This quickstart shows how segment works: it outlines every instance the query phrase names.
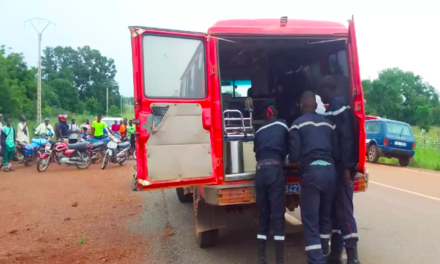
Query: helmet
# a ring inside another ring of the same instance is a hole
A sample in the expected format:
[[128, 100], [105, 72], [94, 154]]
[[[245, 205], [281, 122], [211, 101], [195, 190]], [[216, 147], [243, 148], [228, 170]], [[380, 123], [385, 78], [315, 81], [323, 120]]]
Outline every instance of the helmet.
[[60, 115], [59, 117], [61, 121], [66, 122], [66, 115]]

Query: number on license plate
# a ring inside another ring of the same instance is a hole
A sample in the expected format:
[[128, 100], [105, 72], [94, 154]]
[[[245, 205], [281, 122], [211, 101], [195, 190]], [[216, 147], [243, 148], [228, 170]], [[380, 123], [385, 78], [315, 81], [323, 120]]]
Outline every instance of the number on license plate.
[[301, 189], [299, 184], [289, 184], [285, 186], [285, 193], [288, 194], [298, 194], [300, 193], [300, 189]]
[[406, 143], [404, 142], [396, 141], [393, 143], [397, 146], [401, 146], [405, 147], [406, 145]]

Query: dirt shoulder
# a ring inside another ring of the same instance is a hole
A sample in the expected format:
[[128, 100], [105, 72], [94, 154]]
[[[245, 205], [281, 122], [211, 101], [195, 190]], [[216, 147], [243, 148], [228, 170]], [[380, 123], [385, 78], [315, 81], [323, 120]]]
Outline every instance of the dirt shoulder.
[[132, 232], [129, 227], [132, 223], [140, 220], [140, 215], [145, 209], [142, 204], [140, 194], [131, 191], [130, 186], [133, 169], [133, 165], [132, 161], [123, 168], [112, 164], [104, 171], [100, 170], [100, 166], [94, 164], [87, 170], [81, 171], [72, 166], [59, 166], [54, 164], [44, 173], [38, 173], [35, 167], [25, 168], [21, 165], [14, 164], [16, 171], [7, 173], [0, 171], [0, 263], [60, 263], [142, 263], [146, 258], [145, 253], [148, 247], [146, 238], [141, 235]]

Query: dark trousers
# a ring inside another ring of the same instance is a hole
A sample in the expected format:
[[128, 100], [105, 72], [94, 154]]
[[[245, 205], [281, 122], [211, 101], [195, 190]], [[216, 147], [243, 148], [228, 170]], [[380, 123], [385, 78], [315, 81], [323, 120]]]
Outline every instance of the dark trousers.
[[[345, 183], [342, 168], [337, 168], [337, 183], [333, 202], [332, 217], [332, 226], [331, 249], [334, 254], [342, 254], [344, 245], [348, 248], [356, 247], [358, 238], [357, 224], [354, 215], [353, 196], [354, 192], [353, 187], [347, 187]], [[355, 173], [353, 171], [351, 175], [353, 181]]]
[[301, 180], [301, 188], [300, 199], [301, 215], [304, 231], [305, 241], [306, 245], [305, 249], [307, 254], [308, 264], [325, 264], [326, 259], [325, 257], [328, 253], [328, 246], [332, 228], [331, 223], [331, 218], [332, 200], [334, 193], [336, 178], [336, 173], [333, 165], [324, 166], [322, 165], [314, 165], [305, 167]]
[[258, 232], [257, 239], [266, 240], [270, 225], [272, 224], [274, 235], [274, 240], [280, 241], [284, 241], [284, 228], [285, 220], [284, 216], [285, 212], [285, 182], [281, 165], [265, 165], [263, 166], [257, 167], [255, 184], [256, 186], [256, 200], [259, 212]]

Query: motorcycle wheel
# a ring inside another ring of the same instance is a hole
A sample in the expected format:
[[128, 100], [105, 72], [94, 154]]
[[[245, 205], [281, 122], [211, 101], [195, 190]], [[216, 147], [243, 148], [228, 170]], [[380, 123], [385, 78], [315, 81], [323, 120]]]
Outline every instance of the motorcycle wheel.
[[40, 159], [37, 165], [37, 171], [39, 172], [43, 172], [47, 170], [50, 164], [51, 158], [50, 160], [50, 156], [47, 157], [43, 159]]
[[83, 160], [85, 160], [85, 163], [81, 164], [75, 164], [76, 167], [81, 170], [89, 168], [92, 162], [91, 156], [89, 152], [87, 151], [83, 152], [79, 152], [79, 156], [82, 157]]
[[92, 163], [97, 164], [95, 163], [100, 163], [102, 160], [104, 155], [105, 155], [103, 151], [99, 151], [96, 155], [96, 156], [93, 160], [92, 158]]
[[107, 151], [104, 156], [101, 168], [103, 170], [105, 169], [109, 161], [110, 157], [107, 153]]
[[136, 191], [138, 190], [137, 183], [137, 174], [136, 172], [133, 176], [132, 183], [132, 191]]
[[128, 151], [126, 151], [124, 157], [121, 157], [121, 160], [118, 162], [120, 166], [123, 166], [127, 164], [128, 163], [129, 155]]
[[35, 157], [34, 159], [28, 160], [26, 160], [23, 162], [25, 167], [29, 167], [33, 165], [35, 162]]
[[134, 149], [132, 155], [133, 155], [133, 159], [136, 160], [137, 160], [136, 151], [136, 149]]

